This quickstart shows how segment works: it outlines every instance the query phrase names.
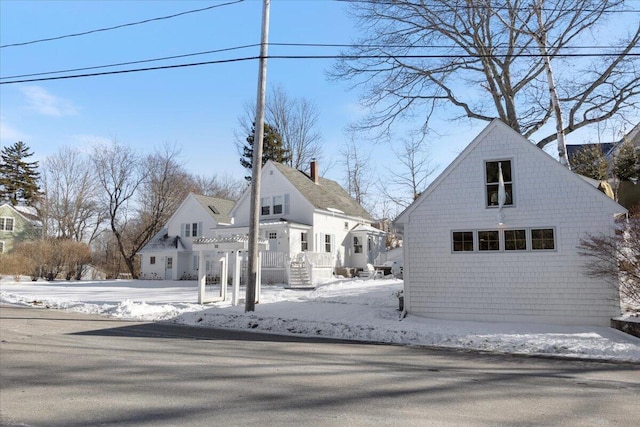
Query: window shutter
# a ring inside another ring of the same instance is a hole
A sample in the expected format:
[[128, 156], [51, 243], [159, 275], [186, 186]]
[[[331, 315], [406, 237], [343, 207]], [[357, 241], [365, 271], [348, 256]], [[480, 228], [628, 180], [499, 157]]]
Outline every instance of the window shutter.
[[204, 235], [203, 233], [202, 224], [203, 224], [202, 222], [198, 222], [198, 230], [197, 237], [200, 237]]
[[180, 237], [185, 236], [185, 225], [183, 222], [180, 226]]
[[290, 197], [289, 193], [285, 194], [284, 195], [284, 214], [289, 214], [290, 212]]

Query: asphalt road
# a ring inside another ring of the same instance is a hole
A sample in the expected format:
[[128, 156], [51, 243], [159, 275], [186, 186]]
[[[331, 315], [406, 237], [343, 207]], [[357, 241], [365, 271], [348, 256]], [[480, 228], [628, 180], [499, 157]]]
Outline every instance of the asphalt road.
[[250, 426], [361, 426], [365, 425], [442, 426], [488, 425], [497, 426], [633, 426], [640, 421], [640, 365], [497, 355], [278, 336], [246, 332], [181, 327], [173, 325], [127, 322], [60, 311], [2, 306], [0, 310], [0, 402], [1, 424], [9, 426]]

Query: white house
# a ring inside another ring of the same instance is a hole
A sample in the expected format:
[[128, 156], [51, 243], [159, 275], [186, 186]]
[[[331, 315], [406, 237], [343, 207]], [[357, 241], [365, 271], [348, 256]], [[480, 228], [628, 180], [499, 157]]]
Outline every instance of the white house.
[[[337, 182], [319, 176], [318, 162], [312, 160], [308, 173], [268, 160], [261, 171], [260, 220], [260, 237], [268, 241], [267, 249], [262, 255], [262, 281], [266, 283], [287, 283], [291, 285], [308, 285], [324, 278], [329, 278], [349, 267], [358, 270], [366, 269], [368, 264], [373, 264], [385, 250], [385, 232], [371, 227], [372, 218]], [[248, 234], [250, 206], [250, 189], [248, 189], [232, 209], [233, 225], [216, 228], [217, 236], [243, 236]]]
[[584, 275], [583, 266], [588, 260], [578, 254], [576, 247], [587, 233], [614, 233], [615, 216], [626, 210], [499, 120], [490, 123], [396, 221], [404, 227], [404, 306], [409, 314], [442, 319], [596, 325], [608, 326], [612, 317], [620, 314], [618, 293], [609, 285]]
[[183, 278], [196, 278], [199, 262], [197, 253], [193, 253], [193, 240], [202, 237], [210, 237], [214, 235], [214, 229], [222, 225], [226, 225], [231, 223], [230, 211], [234, 205], [233, 201], [217, 198], [198, 195], [191, 193], [187, 197], [168, 221], [166, 225], [139, 252], [141, 259], [141, 279], [156, 279], [177, 280]]
[[[316, 284], [318, 280], [349, 271], [366, 269], [368, 264], [374, 264], [385, 250], [385, 232], [371, 227], [372, 217], [336, 182], [319, 176], [318, 162], [312, 161], [308, 173], [269, 160], [262, 168], [261, 179], [260, 237], [268, 241], [267, 250], [262, 253], [262, 282], [267, 283], [286, 283], [295, 286]], [[190, 195], [169, 222], [166, 231], [159, 234], [141, 252], [143, 278], [195, 278], [198, 274], [199, 256], [212, 261], [205, 264], [206, 275], [217, 276], [215, 259], [223, 246], [229, 248], [235, 237], [240, 248], [249, 231], [250, 189], [248, 189], [229, 211], [220, 211], [225, 214], [224, 220], [213, 216], [206, 222], [203, 218], [203, 205], [196, 195]], [[160, 262], [157, 246], [161, 246], [165, 257], [161, 264], [152, 269], [151, 256], [156, 256], [155, 263]], [[178, 259], [177, 269], [173, 267], [173, 274], [168, 274], [167, 261]]]

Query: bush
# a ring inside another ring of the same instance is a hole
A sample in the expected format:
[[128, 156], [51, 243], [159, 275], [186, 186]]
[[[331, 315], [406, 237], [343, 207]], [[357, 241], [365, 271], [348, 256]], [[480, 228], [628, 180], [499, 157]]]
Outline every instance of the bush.
[[590, 258], [589, 262], [585, 265], [585, 274], [590, 277], [596, 277], [604, 280], [619, 289], [620, 293], [630, 301], [640, 306], [640, 206], [636, 206], [630, 213], [629, 218], [622, 222], [620, 228], [614, 236], [601, 235], [590, 235], [580, 241], [578, 248], [580, 254]]

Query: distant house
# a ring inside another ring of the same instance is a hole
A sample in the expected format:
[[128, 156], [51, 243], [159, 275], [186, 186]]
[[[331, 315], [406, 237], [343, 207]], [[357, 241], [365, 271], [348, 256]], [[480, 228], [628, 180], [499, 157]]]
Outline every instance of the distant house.
[[[625, 137], [617, 141], [608, 143], [572, 144], [567, 146], [567, 153], [570, 163], [578, 154], [584, 150], [595, 148], [599, 149], [607, 160], [612, 164], [616, 157], [622, 144], [628, 140], [640, 153], [640, 124], [637, 124]], [[614, 189], [619, 203], [627, 208], [640, 204], [640, 184], [637, 182], [624, 181], [626, 182], [617, 182], [613, 177], [613, 171], [610, 169], [610, 174], [609, 185]], [[601, 182], [596, 185], [601, 185]]]
[[[308, 173], [269, 160], [262, 169], [261, 180], [259, 234], [267, 243], [267, 249], [262, 254], [262, 282], [267, 283], [287, 283], [293, 285], [311, 285], [322, 279], [331, 278], [333, 274], [367, 269], [367, 264], [375, 264], [385, 250], [385, 232], [371, 226], [373, 219], [337, 182], [320, 177], [317, 162], [312, 162]], [[194, 234], [191, 224], [191, 239], [176, 238], [183, 235], [183, 229], [178, 232], [177, 224], [193, 221], [180, 212], [188, 212], [194, 218], [201, 209], [183, 207], [186, 201], [169, 223], [167, 231], [160, 233], [141, 252], [143, 277], [169, 278], [194, 277], [198, 275], [198, 262], [200, 255], [205, 258], [206, 275], [217, 276], [215, 260], [222, 246], [228, 247], [234, 238], [241, 247], [249, 231], [250, 214], [250, 189], [248, 189], [231, 209], [226, 203], [225, 219], [197, 225], [198, 234]], [[166, 273], [166, 259], [164, 270], [159, 266], [152, 270], [150, 256], [159, 256], [158, 245], [165, 251], [188, 254], [190, 262], [185, 261], [174, 267], [178, 269], [171, 275]]]
[[620, 313], [619, 297], [615, 289], [601, 281], [584, 276], [582, 267], [587, 260], [578, 254], [576, 247], [586, 233], [613, 234], [616, 216], [626, 210], [499, 120], [493, 120], [396, 221], [404, 230], [404, 304], [408, 313], [433, 318], [482, 321], [569, 324], [609, 325], [610, 318]]
[[214, 229], [221, 225], [230, 224], [231, 220], [229, 213], [234, 203], [233, 201], [217, 198], [198, 195], [190, 193], [165, 225], [139, 252], [141, 259], [141, 279], [156, 279], [177, 280], [183, 278], [193, 278], [197, 275], [198, 263], [197, 253], [193, 253], [193, 240], [202, 237], [210, 237], [214, 235]]
[[37, 239], [41, 236], [42, 230], [42, 224], [38, 217], [37, 212], [35, 208], [19, 205], [15, 206], [5, 203], [0, 206], [0, 253], [6, 253], [11, 251], [15, 245], [21, 242]]

